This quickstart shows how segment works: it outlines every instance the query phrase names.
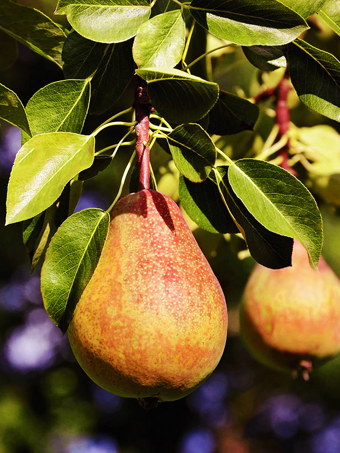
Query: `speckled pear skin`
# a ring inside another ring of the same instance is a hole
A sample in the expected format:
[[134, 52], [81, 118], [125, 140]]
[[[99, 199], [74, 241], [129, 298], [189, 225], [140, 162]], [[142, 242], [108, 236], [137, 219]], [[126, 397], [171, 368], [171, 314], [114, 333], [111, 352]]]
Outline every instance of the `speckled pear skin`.
[[171, 401], [184, 397], [203, 383], [216, 367], [223, 353], [227, 332], [227, 309], [223, 292], [206, 259], [199, 248], [178, 207], [172, 199], [153, 190], [143, 190], [126, 196], [119, 201], [114, 208], [107, 240], [97, 267], [76, 308], [68, 330], [69, 340], [74, 354], [82, 368], [95, 383], [112, 393], [125, 397], [140, 398], [157, 398], [161, 401]]
[[301, 361], [310, 361], [314, 368], [330, 357], [340, 353], [340, 280], [322, 257], [319, 263], [319, 272], [314, 271], [309, 265], [307, 253], [303, 246], [295, 240], [292, 258], [292, 267], [276, 270], [272, 270], [256, 264], [247, 283], [240, 308], [240, 324], [241, 336], [246, 346], [253, 356], [264, 364], [279, 371], [290, 372], [297, 369]]

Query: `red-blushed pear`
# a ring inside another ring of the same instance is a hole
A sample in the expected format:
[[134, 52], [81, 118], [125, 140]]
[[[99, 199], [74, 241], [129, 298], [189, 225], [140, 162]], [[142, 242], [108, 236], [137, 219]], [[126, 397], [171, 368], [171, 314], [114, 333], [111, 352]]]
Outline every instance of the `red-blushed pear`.
[[308, 380], [308, 374], [314, 366], [322, 363], [323, 359], [328, 359], [340, 352], [340, 280], [322, 257], [319, 263], [319, 272], [314, 271], [309, 265], [307, 253], [303, 246], [295, 240], [292, 258], [292, 267], [276, 270], [269, 269], [257, 264], [254, 268], [247, 283], [240, 308], [240, 326], [241, 336], [247, 348], [254, 357], [264, 364], [277, 370], [290, 372], [295, 376], [300, 369], [304, 378]]
[[78, 303], [68, 329], [69, 341], [79, 364], [93, 381], [108, 391], [120, 396], [137, 398], [143, 401], [171, 401], [186, 396], [205, 381], [217, 365], [223, 353], [227, 332], [227, 309], [223, 292], [206, 259], [199, 248], [178, 207], [172, 199], [153, 190], [143, 190], [123, 197], [114, 207], [108, 235], [97, 267]]

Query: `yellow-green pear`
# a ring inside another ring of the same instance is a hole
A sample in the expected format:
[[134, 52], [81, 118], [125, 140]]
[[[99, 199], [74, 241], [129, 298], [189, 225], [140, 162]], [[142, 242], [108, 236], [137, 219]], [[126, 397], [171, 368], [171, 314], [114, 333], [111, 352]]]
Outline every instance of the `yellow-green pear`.
[[308, 374], [315, 365], [321, 364], [324, 359], [328, 359], [340, 352], [340, 280], [324, 260], [320, 259], [318, 273], [310, 267], [306, 250], [299, 242], [295, 241], [292, 258], [292, 267], [276, 270], [269, 269], [257, 264], [254, 268], [247, 283], [240, 308], [240, 324], [241, 336], [245, 344], [254, 357], [264, 364], [277, 370], [291, 372], [296, 375], [297, 371], [302, 371], [304, 378], [308, 380]]
[[176, 203], [169, 197], [152, 190], [143, 190], [123, 197], [114, 207], [108, 235], [97, 267], [78, 303], [68, 329], [69, 340], [73, 351], [82, 368], [94, 382], [108, 391], [120, 396], [143, 399], [154, 398], [160, 401], [176, 400], [187, 395], [203, 383], [216, 367], [223, 353], [227, 332], [227, 309], [223, 292], [206, 259], [199, 248]]

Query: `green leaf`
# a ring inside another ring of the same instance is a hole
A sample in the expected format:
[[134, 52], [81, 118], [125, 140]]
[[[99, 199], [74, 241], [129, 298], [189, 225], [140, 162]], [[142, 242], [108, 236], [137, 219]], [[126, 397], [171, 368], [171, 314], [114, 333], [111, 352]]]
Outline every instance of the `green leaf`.
[[101, 114], [113, 106], [121, 97], [130, 83], [135, 71], [135, 64], [132, 55], [132, 41], [127, 41], [121, 43], [110, 45], [106, 52], [102, 61], [92, 81], [93, 93], [90, 109], [91, 113], [96, 114]]
[[[228, 180], [228, 175], [225, 175], [219, 184], [226, 204], [228, 207], [246, 241], [247, 245], [252, 256], [256, 261], [264, 266], [275, 269], [291, 266], [291, 258], [293, 246], [293, 239], [276, 234], [270, 231], [257, 221], [234, 192]], [[225, 173], [225, 167], [218, 167], [219, 172]]]
[[52, 321], [64, 332], [66, 331], [74, 310], [98, 263], [106, 238], [109, 227], [110, 219], [109, 214], [99, 209], [91, 208], [75, 213], [64, 222], [55, 234], [47, 251], [41, 274], [41, 287], [45, 308]]
[[219, 98], [216, 104], [209, 112], [209, 123], [207, 131], [210, 134], [224, 135], [237, 133], [246, 130], [252, 130], [259, 116], [259, 108], [254, 104], [233, 94], [220, 90]]
[[325, 0], [299, 0], [301, 1], [293, 0], [280, 0], [281, 4], [282, 3], [293, 10], [305, 19], [306, 19], [319, 11], [323, 6], [325, 2]]
[[0, 29], [21, 43], [25, 45], [35, 52], [62, 67], [62, 62], [61, 55], [63, 45], [66, 39], [66, 33], [61, 26], [55, 23], [47, 16], [38, 10], [20, 5], [8, 0], [1, 0], [0, 7]]
[[253, 216], [266, 228], [275, 233], [297, 239], [307, 249], [312, 267], [316, 269], [321, 252], [323, 240], [322, 221], [321, 215], [314, 199], [308, 190], [300, 181], [287, 171], [273, 164], [253, 159], [241, 159], [229, 168], [228, 175], [230, 184], [234, 192]]
[[55, 231], [55, 216], [57, 208], [55, 204], [54, 204], [44, 212], [36, 216], [32, 219], [23, 222], [23, 240], [31, 262], [31, 273], [34, 271], [37, 265], [44, 254], [50, 239]]
[[196, 124], [185, 124], [177, 127], [167, 136], [170, 149], [174, 162], [179, 171], [191, 181], [197, 183], [205, 180], [211, 171], [216, 159], [216, 153], [215, 146], [208, 135], [202, 127]]
[[243, 47], [242, 49], [246, 57], [249, 61], [253, 65], [263, 71], [272, 71], [282, 67], [286, 67], [287, 65], [286, 59], [283, 52], [282, 47], [278, 46], [250, 46], [248, 47]]
[[301, 101], [311, 109], [327, 117], [340, 122], [340, 62], [332, 55], [326, 52], [316, 48], [302, 40], [299, 39], [288, 45], [286, 53], [292, 83]]
[[326, 0], [323, 5], [321, 11], [319, 11], [319, 16], [327, 23], [329, 27], [333, 29], [333, 31], [339, 35], [340, 35], [340, 3], [336, 0]]
[[278, 1], [272, 0], [261, 0], [261, 2], [255, 2], [252, 0], [211, 0], [208, 2], [205, 0], [192, 0], [190, 7], [190, 12], [200, 25], [217, 37], [243, 46], [264, 45], [269, 45], [273, 46], [285, 44], [292, 41], [309, 27], [302, 17]]
[[24, 144], [17, 154], [13, 167], [8, 187], [7, 202], [7, 214], [6, 223], [8, 224], [25, 220], [33, 217], [43, 211], [55, 202], [68, 182], [81, 171], [91, 166], [94, 158], [95, 140], [93, 136], [84, 136], [71, 133], [57, 132], [37, 135]]
[[134, 41], [133, 50], [133, 57], [138, 67], [167, 67], [171, 68], [176, 66], [181, 59], [185, 44], [186, 27], [180, 9], [166, 13], [157, 15], [140, 26]]
[[217, 101], [219, 93], [219, 88], [217, 84], [205, 80], [188, 74], [182, 71], [175, 69], [147, 68], [149, 69], [137, 69], [136, 73], [148, 83], [148, 92], [152, 103], [156, 110], [165, 118], [169, 121], [178, 124], [195, 122], [204, 117], [211, 109]]
[[13, 91], [1, 84], [0, 85], [0, 118], [17, 127], [26, 133], [30, 136], [31, 134], [28, 122], [26, 115], [25, 110], [20, 100], [17, 95]]
[[74, 29], [81, 35], [91, 40], [106, 43], [115, 43], [125, 41], [135, 36], [138, 29], [141, 24], [148, 20], [151, 12], [150, 2], [147, 0], [59, 0], [55, 14], [66, 14], [68, 20]]
[[238, 229], [221, 198], [219, 191], [215, 183], [209, 179], [199, 184], [193, 183], [186, 178], [180, 175], [179, 184], [179, 195], [182, 206], [190, 218], [201, 228], [212, 233], [237, 233]]
[[63, 68], [65, 78], [70, 79], [85, 79], [91, 76], [99, 66], [105, 53], [109, 46], [105, 44], [89, 40], [78, 34], [78, 33], [74, 31], [69, 34], [63, 47], [62, 58], [64, 63]]
[[15, 62], [18, 56], [18, 44], [16, 40], [1, 30], [0, 31], [0, 40], [1, 44], [0, 51], [0, 72], [8, 70]]
[[132, 42], [128, 41], [121, 43], [109, 45], [95, 42], [87, 39], [75, 32], [69, 35], [66, 41], [63, 52], [64, 68], [64, 73], [67, 78], [80, 78], [85, 79], [93, 75], [91, 86], [92, 86], [92, 94], [90, 112], [96, 114], [101, 114], [114, 105], [122, 95], [129, 84], [134, 74], [135, 66], [132, 55]]
[[90, 84], [89, 80], [62, 80], [46, 85], [33, 95], [26, 107], [26, 111], [32, 135], [61, 131], [68, 132], [81, 133], [88, 110], [90, 98]]

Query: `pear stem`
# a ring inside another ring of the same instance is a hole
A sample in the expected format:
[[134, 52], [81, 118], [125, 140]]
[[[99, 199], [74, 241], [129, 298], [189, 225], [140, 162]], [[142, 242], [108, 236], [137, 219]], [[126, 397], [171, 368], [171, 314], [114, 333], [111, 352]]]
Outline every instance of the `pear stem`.
[[137, 138], [136, 145], [136, 150], [140, 170], [139, 183], [139, 190], [148, 189], [150, 188], [150, 150], [148, 142], [149, 140], [149, 120], [150, 114], [153, 110], [153, 107], [151, 106], [147, 90], [147, 83], [138, 76], [136, 87], [135, 96], [135, 105], [134, 103], [137, 125], [136, 123], [135, 129]]

